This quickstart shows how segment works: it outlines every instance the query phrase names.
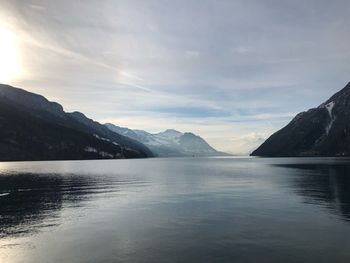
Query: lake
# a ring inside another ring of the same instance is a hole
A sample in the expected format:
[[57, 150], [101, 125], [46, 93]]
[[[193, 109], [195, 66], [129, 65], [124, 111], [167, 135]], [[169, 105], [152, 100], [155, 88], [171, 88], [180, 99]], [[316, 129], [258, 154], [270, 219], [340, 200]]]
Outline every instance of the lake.
[[162, 158], [131, 160], [63, 161], [51, 162], [20, 162], [0, 163], [0, 262], [70, 262], [282, 262], [350, 262], [350, 159], [340, 158], [223, 158]]

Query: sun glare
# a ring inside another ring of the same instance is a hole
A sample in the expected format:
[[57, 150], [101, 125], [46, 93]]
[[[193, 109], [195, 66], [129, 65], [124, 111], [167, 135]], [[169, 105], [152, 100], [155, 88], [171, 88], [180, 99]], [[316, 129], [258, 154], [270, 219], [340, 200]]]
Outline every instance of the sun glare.
[[15, 79], [19, 74], [21, 70], [20, 59], [18, 40], [15, 34], [9, 30], [4, 28], [0, 28], [0, 83], [7, 83]]

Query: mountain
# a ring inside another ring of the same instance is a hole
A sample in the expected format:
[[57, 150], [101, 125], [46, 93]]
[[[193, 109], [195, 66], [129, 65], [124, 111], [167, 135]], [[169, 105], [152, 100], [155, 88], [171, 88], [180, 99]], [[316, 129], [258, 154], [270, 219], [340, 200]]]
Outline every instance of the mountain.
[[0, 84], [0, 160], [52, 160], [75, 159], [101, 159], [124, 158], [141, 158], [154, 156], [153, 154], [147, 147], [140, 143], [129, 138], [113, 132], [102, 125], [88, 118], [83, 114], [78, 112], [66, 113], [61, 105], [57, 103], [48, 101], [45, 97], [20, 89], [7, 85]]
[[274, 157], [285, 156], [350, 156], [350, 82], [345, 87], [325, 102], [316, 108], [311, 109], [305, 112], [300, 113], [286, 126], [274, 134], [269, 138], [250, 155], [255, 156], [270, 156]]
[[166, 131], [154, 134], [145, 131], [139, 130], [134, 130], [122, 127], [119, 127], [110, 123], [104, 125], [112, 131], [131, 138], [140, 142], [144, 144], [152, 150], [156, 155], [160, 157], [183, 156], [211, 156], [228, 155], [217, 151], [212, 147], [203, 139], [201, 137], [189, 132], [182, 133], [178, 131], [171, 129], [166, 130]]

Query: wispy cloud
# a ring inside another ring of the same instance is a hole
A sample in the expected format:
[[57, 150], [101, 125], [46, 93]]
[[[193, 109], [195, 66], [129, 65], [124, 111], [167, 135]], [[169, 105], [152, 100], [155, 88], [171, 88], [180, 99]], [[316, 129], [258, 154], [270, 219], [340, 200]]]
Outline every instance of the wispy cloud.
[[349, 75], [350, 37], [348, 33], [350, 4], [345, 0], [276, 1], [215, 0], [143, 1], [134, 0], [122, 1], [70, 1], [66, 0], [26, 1], [3, 0], [1, 4], [0, 17], [14, 32], [20, 41], [21, 55], [24, 73], [11, 83], [42, 94], [63, 104], [67, 110], [80, 110], [101, 121], [111, 121], [121, 125], [153, 131], [168, 128], [193, 131], [203, 136], [218, 149], [239, 153], [247, 153], [269, 135], [290, 121], [295, 113], [317, 105], [348, 82]]
[[40, 11], [45, 11], [46, 9], [47, 8], [41, 5], [38, 5], [30, 4], [29, 7], [35, 10]]

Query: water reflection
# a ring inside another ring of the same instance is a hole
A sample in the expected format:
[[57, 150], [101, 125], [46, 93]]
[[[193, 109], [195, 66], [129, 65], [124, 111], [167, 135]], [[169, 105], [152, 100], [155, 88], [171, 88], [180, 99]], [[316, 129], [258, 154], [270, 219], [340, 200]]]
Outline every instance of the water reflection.
[[207, 158], [169, 159], [154, 159], [145, 160], [11, 163], [0, 169], [0, 262], [196, 262], [334, 262], [334, 258], [342, 262], [349, 262], [350, 254], [348, 247], [350, 230], [350, 225], [339, 218], [349, 219], [350, 190], [349, 173], [350, 161], [338, 160], [296, 158], [216, 159]]
[[51, 226], [59, 224], [60, 210], [65, 207], [72, 206], [81, 206], [82, 202], [96, 197], [97, 194], [113, 192], [117, 191], [118, 181], [108, 177], [100, 178], [102, 177], [81, 176], [74, 174], [70, 175], [21, 173], [23, 174], [6, 174], [0, 175], [0, 215], [1, 219], [0, 230], [0, 237], [31, 234], [46, 226]]
[[321, 205], [330, 209], [334, 213], [341, 215], [343, 219], [350, 221], [350, 164], [343, 164], [339, 163], [329, 164], [315, 163], [317, 164], [291, 164], [277, 165], [284, 167], [294, 169], [295, 171], [292, 181], [293, 181], [293, 187], [296, 192], [303, 197], [305, 202], [318, 205]]

